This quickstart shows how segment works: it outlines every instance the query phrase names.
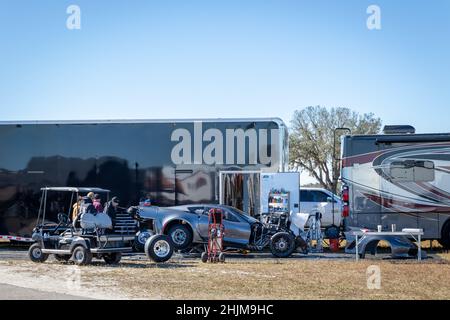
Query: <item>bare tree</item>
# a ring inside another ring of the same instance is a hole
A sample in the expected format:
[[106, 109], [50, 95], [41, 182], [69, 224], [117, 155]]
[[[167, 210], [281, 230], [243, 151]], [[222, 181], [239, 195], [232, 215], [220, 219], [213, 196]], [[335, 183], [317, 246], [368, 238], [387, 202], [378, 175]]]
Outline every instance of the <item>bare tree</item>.
[[[319, 106], [311, 106], [304, 109], [296, 111], [291, 122], [290, 143], [290, 163], [291, 167], [298, 168], [307, 172], [319, 182], [323, 187], [336, 193], [337, 183], [339, 176], [339, 167], [337, 162], [333, 159], [334, 151], [337, 156], [340, 150], [339, 134], [336, 134], [336, 144], [333, 142], [335, 128], [344, 127], [350, 128], [353, 134], [370, 134], [379, 133], [381, 126], [381, 119], [376, 117], [371, 113], [366, 113], [361, 115], [347, 108], [338, 107], [329, 109]], [[334, 145], [336, 145], [336, 150], [334, 150]]]

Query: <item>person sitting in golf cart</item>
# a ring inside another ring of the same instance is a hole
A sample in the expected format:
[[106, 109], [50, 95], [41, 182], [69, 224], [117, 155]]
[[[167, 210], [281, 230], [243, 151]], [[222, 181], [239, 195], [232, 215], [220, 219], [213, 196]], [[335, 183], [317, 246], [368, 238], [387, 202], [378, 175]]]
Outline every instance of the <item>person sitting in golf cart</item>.
[[118, 206], [120, 201], [118, 197], [114, 196], [110, 201], [106, 203], [104, 211], [104, 213], [109, 214], [107, 215], [111, 218], [113, 225], [115, 225], [116, 215], [118, 211]]
[[85, 213], [89, 213], [96, 214], [97, 212], [92, 200], [91, 197], [85, 197], [84, 196], [83, 201], [81, 208], [81, 214]]
[[79, 195], [77, 201], [73, 204], [72, 209], [72, 215], [71, 219], [73, 223], [76, 219], [80, 211], [81, 204], [82, 200], [82, 197], [80, 196]]
[[93, 204], [98, 214], [99, 213], [104, 211], [104, 209], [101, 202], [101, 198], [99, 194], [95, 194], [94, 197]]

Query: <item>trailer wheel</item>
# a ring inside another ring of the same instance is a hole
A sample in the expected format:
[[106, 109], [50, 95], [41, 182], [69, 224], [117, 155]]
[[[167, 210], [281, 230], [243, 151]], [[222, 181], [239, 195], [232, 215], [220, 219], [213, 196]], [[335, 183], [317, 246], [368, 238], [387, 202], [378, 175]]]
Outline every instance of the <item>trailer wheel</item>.
[[78, 265], [87, 265], [91, 263], [92, 261], [92, 254], [89, 250], [82, 246], [77, 246], [74, 250], [72, 256], [72, 260]]
[[450, 220], [444, 224], [444, 225], [441, 232], [441, 239], [438, 240], [441, 245], [446, 249], [450, 249]]
[[164, 262], [170, 259], [173, 254], [173, 246], [170, 239], [167, 235], [154, 235], [148, 239], [145, 245], [145, 249], [144, 250], [146, 254], [149, 258], [155, 262]]
[[201, 256], [201, 260], [204, 264], [205, 263], [208, 261], [208, 256], [207, 252], [202, 252]]
[[42, 248], [40, 244], [38, 243], [33, 243], [35, 244], [31, 245], [28, 251], [28, 255], [31, 261], [36, 263], [40, 263], [44, 262], [48, 259], [49, 255], [42, 252]]
[[294, 239], [289, 233], [285, 232], [279, 232], [272, 236], [270, 243], [270, 249], [272, 254], [276, 257], [281, 258], [285, 258], [291, 255], [295, 249], [295, 243]]
[[120, 261], [122, 256], [120, 252], [115, 252], [117, 253], [112, 253], [103, 255], [103, 258], [106, 264], [118, 264]]
[[219, 262], [224, 263], [225, 261], [225, 253], [222, 252], [220, 253], [218, 258]]

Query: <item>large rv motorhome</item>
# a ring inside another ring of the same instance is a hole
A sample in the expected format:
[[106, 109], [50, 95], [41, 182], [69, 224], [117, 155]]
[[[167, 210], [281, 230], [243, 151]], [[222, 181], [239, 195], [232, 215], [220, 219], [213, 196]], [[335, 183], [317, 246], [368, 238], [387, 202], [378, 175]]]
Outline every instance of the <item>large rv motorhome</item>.
[[[0, 235], [30, 236], [39, 208], [40, 187], [97, 187], [111, 189], [111, 194], [120, 197], [120, 206], [136, 205], [141, 198], [150, 198], [154, 205], [171, 206], [195, 203], [223, 203], [235, 206], [250, 214], [256, 214], [259, 210], [260, 172], [274, 173], [286, 171], [288, 162], [288, 136], [286, 126], [280, 119], [244, 119], [121, 121], [90, 121], [0, 122]], [[62, 203], [70, 203], [56, 197], [48, 200], [47, 216], [54, 221], [58, 212], [67, 212], [68, 208], [60, 207]]]
[[342, 137], [341, 152], [341, 178], [343, 186], [342, 197], [344, 202], [343, 211], [347, 226], [363, 227], [377, 230], [377, 225], [382, 225], [385, 230], [391, 229], [391, 225], [395, 223], [397, 229], [408, 227], [415, 228], [423, 228], [425, 239], [438, 239], [445, 247], [450, 247], [450, 133], [444, 134], [415, 134], [414, 128], [407, 126], [386, 126], [383, 134], [369, 135], [347, 135]]

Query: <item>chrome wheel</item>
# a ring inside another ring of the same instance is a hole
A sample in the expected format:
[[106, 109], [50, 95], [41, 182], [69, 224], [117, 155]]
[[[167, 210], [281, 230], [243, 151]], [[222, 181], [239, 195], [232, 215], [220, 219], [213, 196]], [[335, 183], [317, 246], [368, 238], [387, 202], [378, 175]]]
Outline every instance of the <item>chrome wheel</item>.
[[137, 238], [139, 243], [143, 244], [144, 246], [147, 239], [152, 235], [148, 232], [140, 232]]
[[154, 245], [154, 252], [157, 256], [162, 258], [167, 256], [169, 254], [170, 250], [170, 245], [167, 241], [163, 240], [158, 240]]
[[187, 238], [187, 235], [185, 231], [181, 229], [176, 229], [175, 232], [172, 233], [171, 237], [173, 242], [178, 245], [183, 245], [185, 242]]

